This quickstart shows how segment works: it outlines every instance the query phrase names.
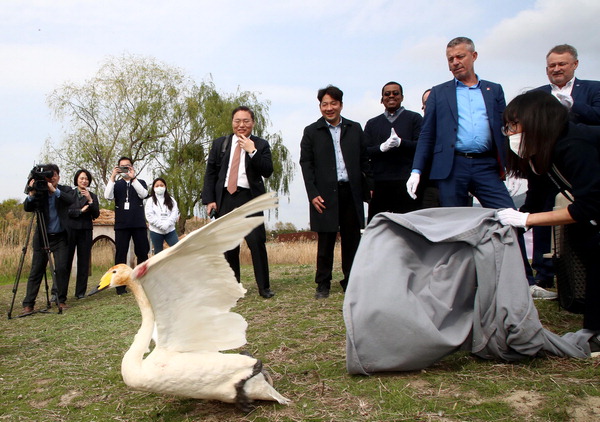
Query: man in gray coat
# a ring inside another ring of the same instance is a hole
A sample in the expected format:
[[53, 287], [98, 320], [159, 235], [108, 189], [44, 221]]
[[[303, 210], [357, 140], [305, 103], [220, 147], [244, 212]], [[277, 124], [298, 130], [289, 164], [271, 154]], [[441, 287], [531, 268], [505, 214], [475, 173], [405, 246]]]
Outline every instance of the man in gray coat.
[[330, 85], [318, 91], [318, 98], [322, 117], [305, 128], [301, 143], [300, 163], [310, 206], [310, 229], [318, 233], [317, 267], [315, 279], [317, 286], [315, 298], [319, 299], [328, 298], [331, 284], [335, 242], [339, 231], [341, 238], [343, 280], [339, 281], [345, 292], [353, 261], [360, 239], [360, 231], [364, 226], [364, 216], [363, 199], [367, 199], [363, 193], [368, 195], [369, 189], [365, 184], [369, 174], [365, 137], [362, 129], [359, 123], [341, 117], [343, 91], [338, 88]]

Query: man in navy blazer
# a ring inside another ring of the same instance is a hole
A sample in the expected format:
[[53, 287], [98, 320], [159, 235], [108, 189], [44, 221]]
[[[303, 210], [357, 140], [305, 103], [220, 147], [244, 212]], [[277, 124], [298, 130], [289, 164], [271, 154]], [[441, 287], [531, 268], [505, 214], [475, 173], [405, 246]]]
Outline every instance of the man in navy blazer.
[[546, 71], [550, 84], [536, 88], [553, 94], [564, 105], [570, 109], [570, 117], [573, 122], [591, 125], [600, 125], [600, 81], [582, 80], [575, 78], [575, 71], [578, 66], [578, 52], [573, 46], [566, 44], [554, 46], [548, 53], [546, 57], [547, 64]]
[[427, 111], [425, 115], [415, 154], [412, 173], [407, 185], [408, 193], [415, 196], [421, 173], [429, 173], [430, 179], [438, 181], [441, 206], [469, 206], [469, 192], [478, 199], [484, 207], [495, 208], [515, 207], [502, 178], [505, 156], [505, 139], [501, 131], [503, 122], [502, 116], [505, 106], [504, 94], [501, 85], [480, 79], [474, 72], [474, 63], [477, 57], [473, 42], [465, 37], [458, 37], [449, 42], [446, 51], [450, 71], [455, 75], [454, 79], [432, 88], [426, 104]]
[[[441, 207], [458, 207], [470, 205], [469, 194], [473, 195], [485, 208], [516, 208], [503, 180], [506, 153], [505, 146], [506, 139], [502, 133], [503, 123], [502, 114], [506, 105], [502, 88], [499, 84], [480, 79], [474, 70], [474, 63], [478, 56], [473, 41], [465, 37], [456, 37], [447, 44], [446, 53], [449, 68], [455, 79], [433, 87], [427, 100], [423, 124], [417, 145], [410, 178], [407, 183], [408, 194], [415, 198], [422, 173], [429, 174], [429, 179], [437, 181]], [[519, 235], [529, 285], [541, 294], [542, 289], [535, 285], [531, 268], [527, 259], [523, 237]], [[556, 298], [556, 293], [543, 291], [547, 298]]]
[[[575, 123], [580, 123], [590, 125], [600, 125], [600, 81], [580, 80], [575, 77], [575, 71], [578, 66], [578, 53], [574, 46], [563, 44], [552, 48], [546, 55], [546, 71], [550, 84], [541, 86], [536, 89], [545, 91], [552, 94], [566, 107], [570, 110], [570, 119]], [[550, 226], [545, 227], [539, 226], [533, 228], [533, 255], [532, 266], [536, 271], [536, 283], [542, 287], [552, 287], [554, 283], [554, 270], [552, 258], [545, 258], [544, 254], [551, 252], [551, 240], [552, 232]], [[552, 211], [558, 190], [547, 182], [545, 178], [537, 181], [529, 179], [529, 183], [540, 183], [547, 185], [548, 193], [543, 209], [545, 211]]]
[[[251, 135], [254, 124], [254, 112], [246, 106], [238, 106], [232, 113], [232, 127], [234, 133], [214, 140], [208, 158], [202, 194], [202, 203], [207, 206], [206, 210], [208, 215], [222, 216], [258, 196], [266, 192], [263, 178], [269, 177], [273, 172], [273, 164], [269, 143], [264, 139]], [[261, 224], [245, 237], [246, 242], [251, 253], [255, 276], [260, 296], [267, 298], [273, 297], [274, 293], [270, 289], [268, 258], [266, 247], [266, 232], [265, 225]], [[226, 252], [225, 257], [233, 270], [238, 281], [240, 281], [240, 261], [239, 256], [240, 250], [239, 246]], [[237, 152], [237, 166], [233, 163]], [[230, 170], [237, 167], [237, 171]]]

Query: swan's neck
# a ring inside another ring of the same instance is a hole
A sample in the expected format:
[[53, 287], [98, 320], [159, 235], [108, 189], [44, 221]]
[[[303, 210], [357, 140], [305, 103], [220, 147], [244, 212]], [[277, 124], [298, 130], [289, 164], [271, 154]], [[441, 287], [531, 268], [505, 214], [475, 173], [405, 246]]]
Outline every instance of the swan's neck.
[[141, 365], [144, 355], [147, 351], [151, 340], [154, 327], [154, 314], [149, 301], [140, 283], [136, 280], [132, 280], [128, 285], [136, 300], [141, 311], [142, 321], [141, 325], [130, 348], [126, 353], [123, 359], [122, 366], [122, 372], [126, 368], [130, 370], [137, 368]]

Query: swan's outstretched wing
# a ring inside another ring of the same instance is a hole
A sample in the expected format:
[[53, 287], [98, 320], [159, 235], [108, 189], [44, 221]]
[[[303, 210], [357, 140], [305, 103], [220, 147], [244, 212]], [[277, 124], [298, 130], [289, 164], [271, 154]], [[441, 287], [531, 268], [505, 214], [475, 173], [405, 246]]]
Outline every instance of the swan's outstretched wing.
[[245, 334], [247, 324], [243, 317], [230, 311], [246, 290], [238, 283], [232, 270], [224, 257], [223, 253], [238, 246], [247, 234], [264, 221], [264, 216], [249, 216], [276, 206], [277, 198], [272, 194], [264, 194], [205, 226], [191, 233], [174, 246], [154, 256], [135, 268], [132, 276], [140, 282], [154, 311], [158, 337], [157, 344], [162, 348], [175, 351], [218, 351], [240, 347], [246, 343]]

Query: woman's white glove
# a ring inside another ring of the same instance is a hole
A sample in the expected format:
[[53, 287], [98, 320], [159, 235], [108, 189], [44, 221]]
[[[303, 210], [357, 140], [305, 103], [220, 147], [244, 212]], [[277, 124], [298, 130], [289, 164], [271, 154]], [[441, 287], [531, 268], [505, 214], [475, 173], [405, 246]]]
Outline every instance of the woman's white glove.
[[498, 219], [502, 225], [508, 225], [519, 228], [523, 228], [527, 229], [527, 220], [529, 213], [520, 212], [511, 208], [507, 208], [497, 212]]
[[420, 175], [421, 174], [412, 172], [406, 184], [408, 194], [413, 200], [417, 198], [416, 192], [420, 181]]

